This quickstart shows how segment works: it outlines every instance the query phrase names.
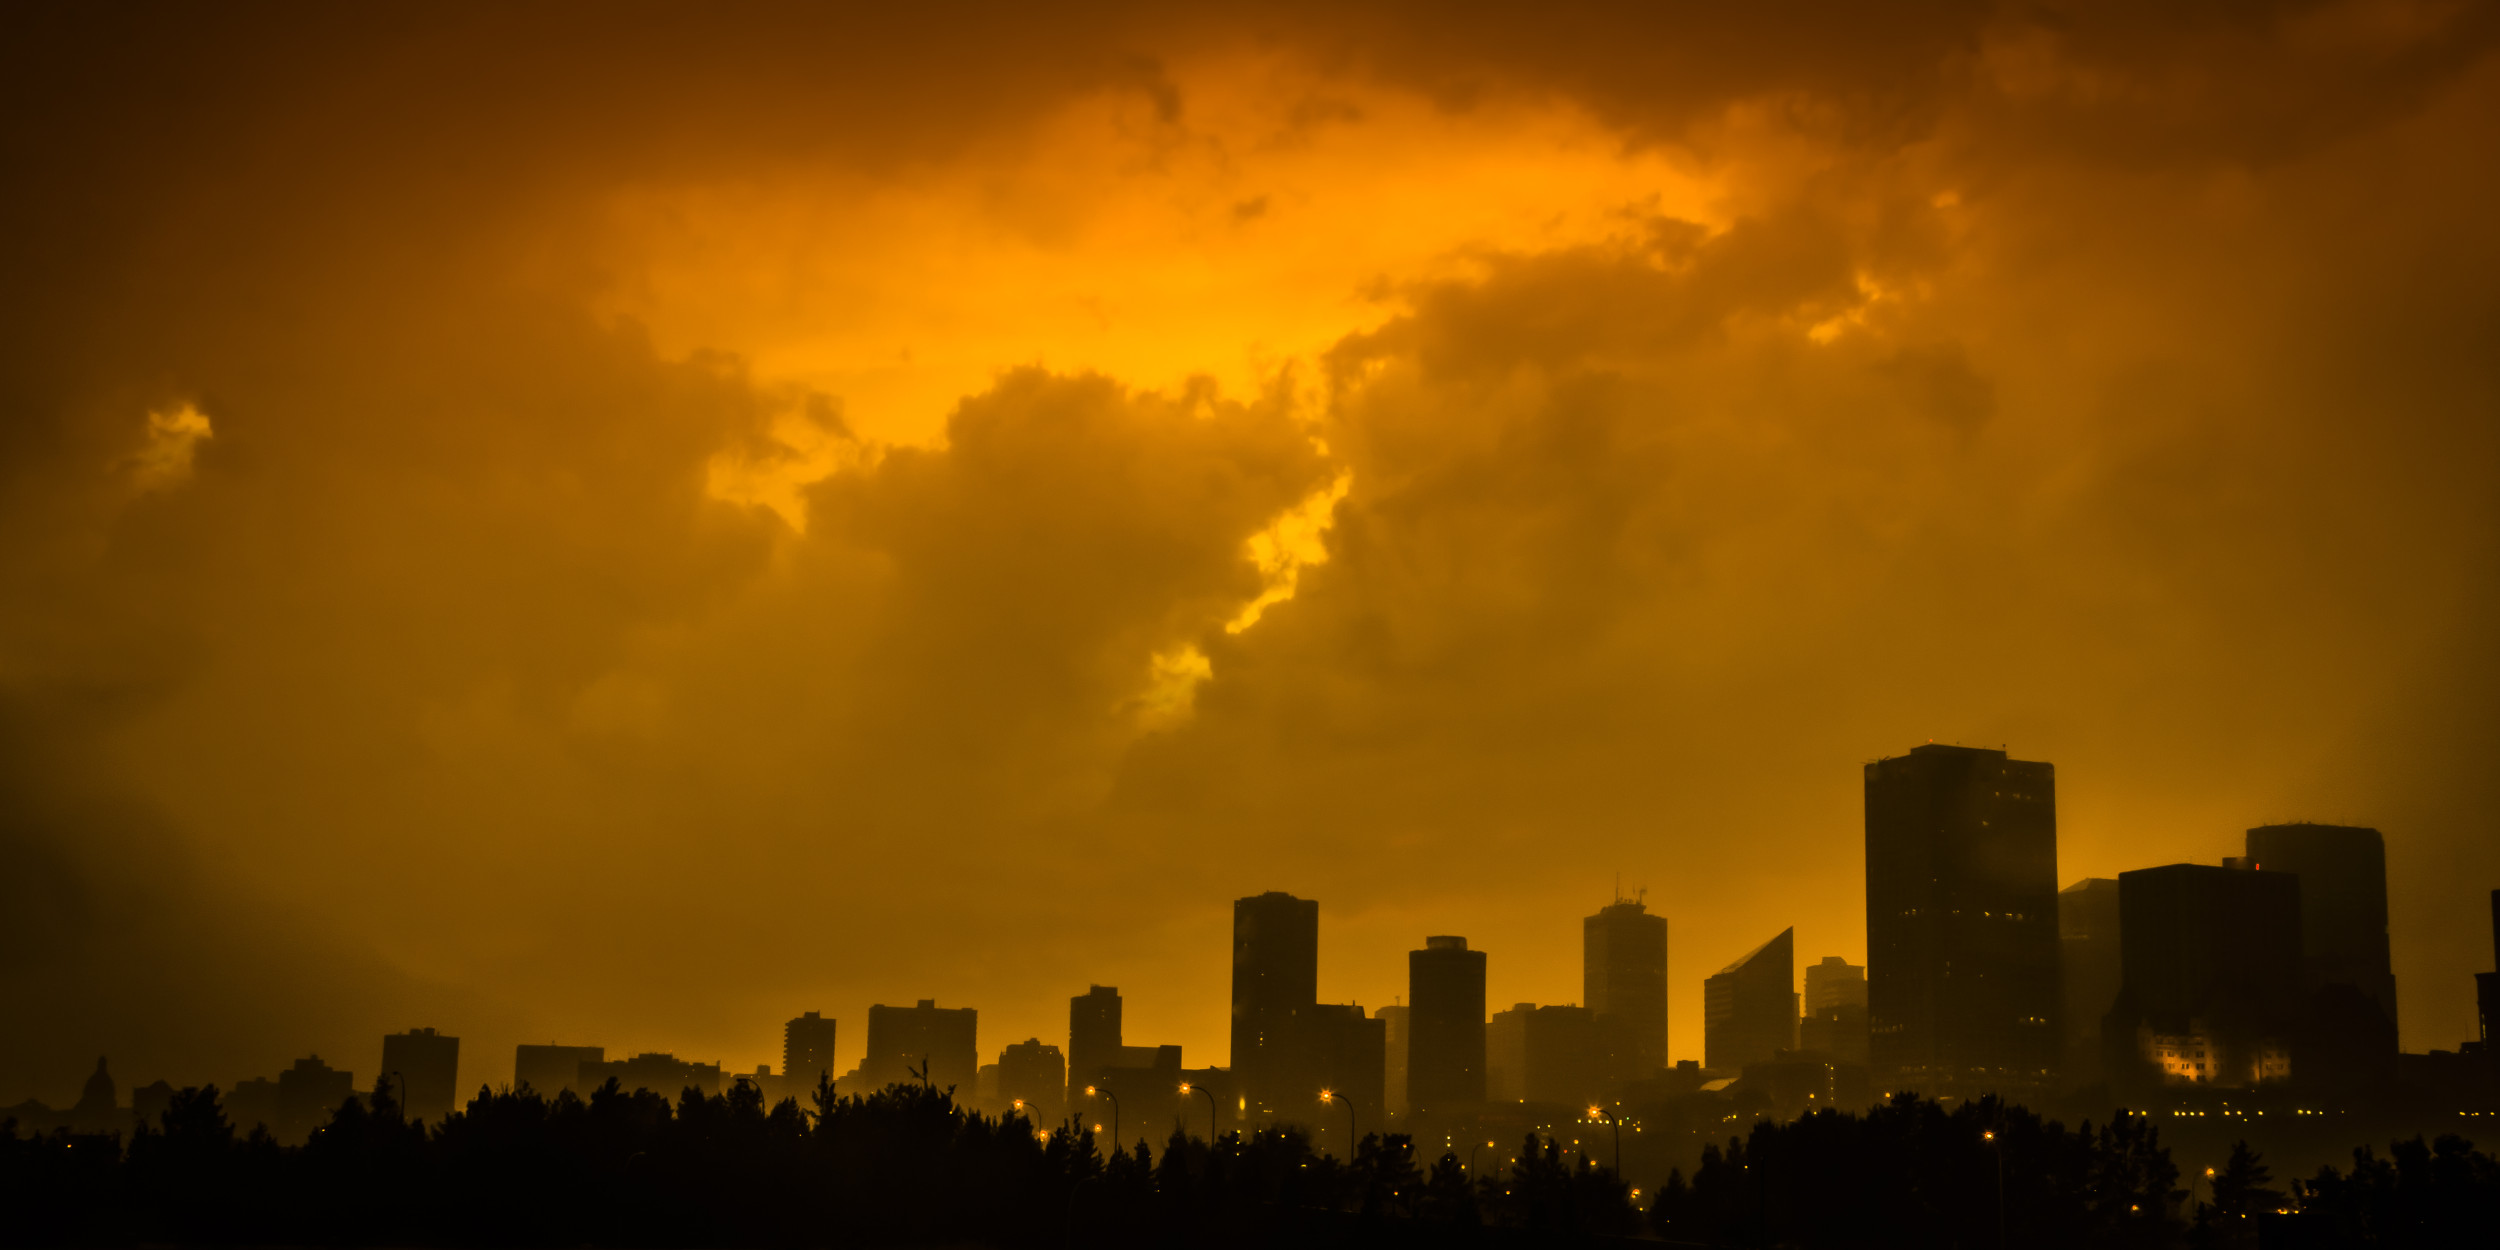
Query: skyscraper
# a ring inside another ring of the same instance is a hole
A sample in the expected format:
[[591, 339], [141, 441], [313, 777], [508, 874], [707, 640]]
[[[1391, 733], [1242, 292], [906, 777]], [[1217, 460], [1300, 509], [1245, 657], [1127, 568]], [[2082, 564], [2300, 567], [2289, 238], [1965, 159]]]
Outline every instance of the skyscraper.
[[1410, 1108], [1428, 1113], [1485, 1101], [1485, 1013], [1486, 953], [1468, 949], [1465, 937], [1431, 936], [1424, 949], [1409, 952], [1410, 1008], [1405, 1100]]
[[1115, 1064], [1122, 1045], [1123, 1021], [1123, 1001], [1115, 986], [1090, 985], [1086, 994], [1071, 997], [1067, 1054], [1067, 1083], [1072, 1089], [1093, 1083], [1103, 1070]]
[[2397, 1022], [2397, 994], [2390, 953], [2384, 839], [2379, 831], [2369, 828], [2299, 823], [2251, 828], [2245, 837], [2248, 866], [2267, 873], [2286, 872], [2299, 875], [2304, 974], [2311, 990], [2337, 984], [2353, 986], [2378, 1005], [2390, 1029]]
[[2069, 1083], [2088, 1083], [2102, 1075], [2102, 1022], [2116, 1001], [2122, 984], [2119, 885], [2116, 879], [2084, 878], [2060, 892], [2057, 898], [2062, 990], [2061, 1065]]
[[1060, 1121], [1066, 1090], [1066, 1067], [1060, 1048], [1034, 1038], [1007, 1046], [1001, 1053], [997, 1067], [999, 1102], [1011, 1106], [1019, 1104], [1024, 1115], [1037, 1125], [1055, 1125]]
[[1273, 891], [1237, 900], [1235, 906], [1230, 1053], [1239, 1098], [1254, 1119], [1281, 1111], [1299, 1117], [1309, 1115], [1317, 1077], [1307, 1025], [1316, 1002], [1318, 942], [1318, 903]]
[[1705, 1066], [1728, 1071], [1771, 1060], [1777, 1051], [1795, 1048], [1799, 1013], [1794, 974], [1793, 928], [1786, 930], [1705, 980]]
[[[1281, 1093], [1277, 1103], [1278, 1112], [1333, 1135], [1340, 1124], [1341, 1107], [1321, 1104], [1317, 1096], [1322, 1089], [1347, 1098], [1353, 1104], [1355, 1120], [1363, 1133], [1380, 1132], [1385, 1123], [1386, 1024], [1356, 1004], [1314, 1004], [1302, 1024], [1307, 1038], [1310, 1086], [1297, 1097]], [[1347, 1142], [1344, 1158], [1351, 1158], [1353, 1142]]]
[[1838, 956], [1828, 956], [1805, 970], [1804, 1010], [1799, 1025], [1799, 1048], [1859, 1064], [1867, 1063], [1867, 993], [1864, 966], [1850, 964]]
[[438, 1034], [433, 1028], [421, 1028], [384, 1036], [380, 1080], [390, 1082], [393, 1095], [401, 1099], [405, 1115], [437, 1122], [453, 1110], [458, 1087], [457, 1072], [459, 1038]]
[[1385, 1048], [1385, 1098], [1390, 1114], [1402, 1117], [1412, 1109], [1408, 1097], [1408, 1063], [1412, 1008], [1398, 1003], [1377, 1009], [1373, 1016], [1383, 1024]]
[[928, 1084], [940, 1089], [954, 1087], [968, 1094], [973, 1090], [979, 1066], [976, 1047], [977, 1011], [970, 1008], [942, 1009], [932, 1000], [920, 1000], [912, 1007], [873, 1005], [869, 1011], [866, 1048], [859, 1070], [859, 1092], [869, 1092], [893, 1084], [917, 1081], [912, 1074], [925, 1064]]
[[1584, 998], [1595, 1016], [1614, 1019], [1629, 1045], [1624, 1071], [1614, 1074], [1620, 1079], [1642, 1079], [1667, 1067], [1668, 1000], [1667, 989], [1668, 922], [1664, 916], [1648, 915], [1642, 901], [1618, 899], [1584, 920]]
[[2476, 974], [2480, 1040], [2488, 1052], [2500, 1049], [2500, 888], [2490, 892], [2494, 943], [2495, 972]]
[[785, 1023], [782, 1084], [788, 1095], [803, 1099], [817, 1088], [821, 1079], [833, 1076], [838, 1070], [835, 1065], [836, 1020], [823, 1017], [817, 1011], [810, 1011]]
[[2043, 1083], [2055, 1065], [2060, 1000], [2054, 772], [2048, 763], [2010, 760], [2004, 751], [1930, 745], [1864, 767], [1870, 1043], [1878, 1078], [1925, 1093], [1975, 1094]]
[[2105, 1037], [2112, 1083], [2156, 1077], [2176, 1083], [2241, 1088], [2292, 1074], [2291, 1042], [2302, 1016], [2301, 880], [2293, 874], [2178, 863], [2120, 874], [2122, 988]]

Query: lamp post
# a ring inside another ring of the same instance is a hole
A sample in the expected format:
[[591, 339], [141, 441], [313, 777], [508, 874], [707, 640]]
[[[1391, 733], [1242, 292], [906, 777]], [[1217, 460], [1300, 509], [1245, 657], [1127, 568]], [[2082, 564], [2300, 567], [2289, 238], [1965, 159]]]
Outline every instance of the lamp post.
[[1587, 1109], [1589, 1118], [1610, 1124], [1612, 1128], [1613, 1144], [1614, 1148], [1610, 1163], [1620, 1177], [1622, 1170], [1620, 1131], [1620, 1121], [1618, 1117], [1607, 1115], [1601, 1106], [1593, 1105]]
[[2003, 1151], [2001, 1146], [1996, 1145], [1997, 1135], [1993, 1130], [1983, 1132], [1983, 1141], [1991, 1145], [1995, 1163], [1997, 1187], [1997, 1219], [2000, 1250], [2004, 1250], [2006, 1245], [2004, 1193], [2003, 1184]]
[[1359, 1136], [1356, 1123], [1357, 1111], [1355, 1104], [1349, 1097], [1324, 1088], [1320, 1093], [1320, 1100], [1324, 1103], [1332, 1101], [1342, 1102], [1346, 1106], [1349, 1117], [1349, 1147], [1346, 1153], [1347, 1160], [1352, 1163], [1359, 1141]]
[[1090, 1096], [1109, 1099], [1113, 1109], [1112, 1153], [1121, 1152], [1119, 1128], [1119, 1103], [1116, 1095], [1105, 1089], [1095, 1086], [1087, 1086], [1086, 1093]]
[[399, 1107], [403, 1122], [409, 1119], [409, 1104], [407, 1080], [403, 1072], [395, 1069], [388, 1074], [396, 1081]]
[[1208, 1140], [1211, 1146], [1216, 1140], [1218, 1135], [1218, 1121], [1220, 1114], [1213, 1092], [1205, 1087], [1186, 1082], [1178, 1085], [1178, 1091], [1185, 1097], [1193, 1092], [1203, 1095], [1206, 1099], [1210, 1108], [1210, 1118]]
[[1487, 1141], [1471, 1147], [1467, 1168], [1467, 1175], [1472, 1183], [1476, 1178], [1474, 1168], [1477, 1152], [1485, 1147], [1494, 1145], [1494, 1143]]

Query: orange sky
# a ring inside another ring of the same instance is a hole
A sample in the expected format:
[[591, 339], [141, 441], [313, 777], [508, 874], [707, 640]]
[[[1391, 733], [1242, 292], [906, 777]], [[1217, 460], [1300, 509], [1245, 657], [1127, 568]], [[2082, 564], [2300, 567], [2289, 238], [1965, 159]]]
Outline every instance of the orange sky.
[[1453, 931], [1488, 951], [1495, 1004], [1578, 998], [1578, 921], [1623, 880], [1671, 918], [1672, 1052], [1699, 1055], [1700, 978], [1791, 924], [1803, 959], [1863, 956], [1858, 765], [1933, 738], [2058, 764], [2063, 879], [2236, 853], [2245, 826], [2308, 817], [2386, 830], [2406, 1049], [2467, 1039], [2493, 884], [2500, 526], [2492, 16], [2469, 4], [2330, 3], [2184, 17], [2152, 4], [2052, 20], [2024, 7], [1757, 8], [1719, 18], [1565, 5], [1533, 23], [1447, 7], [1245, 5], [1180, 20], [1112, 7], [895, 17], [864, 9], [155, 10], [10, 16], [10, 32], [0, 496], [0, 997], [45, 1011], [0, 1041], [0, 1099], [68, 1096], [101, 1050], [126, 1080], [233, 1081], [314, 1050], [369, 1077], [381, 1031], [428, 1023], [464, 1037], [464, 1081], [504, 1080], [520, 1039], [661, 1050], [748, 1067], [777, 1057], [780, 1020], [825, 1010], [855, 1063], [871, 1001], [977, 1005], [984, 1049], [1062, 1033], [1067, 995], [1119, 984], [1133, 1037], [1223, 1062], [1229, 900], [1273, 888], [1322, 900], [1322, 995], [1385, 1005], [1422, 936]]

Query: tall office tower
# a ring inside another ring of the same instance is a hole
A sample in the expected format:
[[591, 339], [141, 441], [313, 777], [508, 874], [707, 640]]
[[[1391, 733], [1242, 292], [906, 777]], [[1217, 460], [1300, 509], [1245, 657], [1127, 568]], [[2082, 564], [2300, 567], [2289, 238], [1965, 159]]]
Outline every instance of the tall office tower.
[[2068, 1082], [2085, 1085], [2102, 1077], [2102, 1032], [2103, 1019], [2115, 1004], [2122, 984], [2119, 885], [2116, 879], [2086, 878], [2061, 891], [2057, 898], [2062, 994], [2061, 1068]]
[[1705, 1066], [1731, 1072], [1750, 1063], [1769, 1062], [1778, 1051], [1795, 1048], [1798, 1023], [1798, 997], [1794, 989], [1793, 928], [1786, 930], [1705, 980]]
[[2390, 953], [2384, 839], [2376, 829], [2313, 824], [2260, 826], [2246, 831], [2248, 866], [2266, 873], [2285, 872], [2299, 875], [2304, 972], [2311, 989], [2340, 984], [2353, 987], [2376, 1003], [2391, 1029], [2397, 1022], [2397, 992]]
[[877, 1091], [891, 1084], [916, 1082], [913, 1072], [925, 1064], [928, 1084], [940, 1089], [951, 1087], [970, 1093], [977, 1077], [977, 1010], [971, 1008], [941, 1009], [931, 1000], [919, 1000], [913, 1008], [873, 1005], [869, 1011], [866, 1050], [859, 1069], [859, 1092]]
[[1930, 1094], [1973, 1094], [2043, 1084], [2054, 1067], [2060, 1037], [2059, 945], [2055, 904], [2056, 838], [2053, 766], [2009, 759], [2004, 751], [1929, 745], [1864, 767], [1871, 1053], [1880, 1083]]
[[458, 1087], [457, 1072], [459, 1038], [439, 1034], [433, 1028], [420, 1028], [383, 1037], [381, 1070], [376, 1080], [389, 1082], [394, 1095], [401, 1099], [406, 1116], [438, 1122], [453, 1110]]
[[1066, 1053], [1068, 1085], [1072, 1088], [1094, 1083], [1104, 1069], [1117, 1064], [1123, 1036], [1123, 1001], [1115, 986], [1090, 985], [1086, 994], [1070, 998], [1069, 1039]]
[[2500, 1048], [2500, 888], [2491, 892], [2495, 972], [2476, 974], [2480, 1039], [2488, 1052]]
[[516, 1047], [514, 1089], [525, 1087], [551, 1101], [568, 1089], [585, 1100], [595, 1087], [581, 1084], [583, 1064], [604, 1063], [604, 1047], [551, 1045], [522, 1044]]
[[789, 1096], [804, 1099], [817, 1088], [821, 1079], [830, 1079], [838, 1070], [835, 1065], [836, 1020], [823, 1017], [815, 1010], [786, 1022], [781, 1082]]
[[1647, 914], [1642, 901], [1618, 899], [1584, 921], [1584, 997], [1593, 1014], [1617, 1020], [1629, 1047], [1618, 1078], [1632, 1080], [1651, 1077], [1667, 1067], [1668, 998], [1667, 989], [1668, 922], [1665, 917]]
[[1404, 1005], [1392, 1005], [1379, 1008], [1374, 1016], [1383, 1023], [1385, 1047], [1385, 1096], [1390, 1115], [1402, 1117], [1411, 1111], [1408, 1095], [1408, 1066], [1411, 1036], [1411, 1008]]
[[1386, 1088], [1386, 1024], [1354, 1004], [1314, 1004], [1306, 1021], [1311, 1085], [1296, 1097], [1287, 1096], [1278, 1107], [1278, 1113], [1329, 1132], [1342, 1123], [1343, 1106], [1321, 1103], [1317, 1096], [1323, 1089], [1352, 1099], [1356, 1121], [1363, 1133], [1382, 1132], [1385, 1126]]
[[1527, 1026], [1537, 1009], [1534, 1003], [1523, 1002], [1490, 1016], [1485, 1027], [1487, 1063], [1487, 1099], [1496, 1102], [1519, 1102], [1526, 1098], [1527, 1064]]
[[1318, 941], [1318, 903], [1274, 891], [1238, 900], [1235, 905], [1230, 1053], [1240, 1107], [1256, 1123], [1275, 1113], [1306, 1116], [1317, 1078], [1305, 1027], [1315, 1006]]
[[1828, 956], [1805, 970], [1804, 1013], [1799, 1024], [1799, 1048], [1859, 1064], [1867, 1063], [1867, 995], [1864, 966], [1850, 964], [1838, 956]]
[[2301, 882], [2294, 874], [2186, 864], [2123, 872], [2119, 878], [2122, 987], [2104, 1036], [2110, 1078], [2119, 1086], [2157, 1076], [2165, 1082], [2239, 1088], [2285, 1078], [2293, 1068], [2292, 1038], [2302, 1021]]
[[1430, 936], [1424, 949], [1409, 952], [1411, 1018], [1406, 1100], [1411, 1107], [1430, 1113], [1485, 1101], [1485, 991], [1487, 960], [1486, 952], [1469, 950], [1464, 936]]
[[1055, 1125], [1060, 1119], [1066, 1088], [1066, 1065], [1059, 1047], [1031, 1039], [1004, 1047], [997, 1064], [998, 1100], [1003, 1106], [1021, 1105], [1022, 1113], [1037, 1125]]

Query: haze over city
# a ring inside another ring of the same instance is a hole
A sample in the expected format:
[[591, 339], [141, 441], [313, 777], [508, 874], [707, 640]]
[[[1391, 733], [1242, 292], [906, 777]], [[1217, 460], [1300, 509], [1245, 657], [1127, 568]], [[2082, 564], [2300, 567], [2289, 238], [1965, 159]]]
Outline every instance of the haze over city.
[[2250, 828], [2306, 821], [2379, 830], [2400, 1047], [2415, 1054], [2472, 1040], [2500, 864], [2500, 388], [2496, 17], [2483, 6], [2339, 2], [2178, 14], [2169, 6], [1753, 6], [1723, 15], [1284, 4], [895, 13], [815, 8], [32, 8], [7, 15], [0, 439], [0, 1102], [72, 1103], [104, 1053], [124, 1082], [229, 1083], [319, 1052], [372, 1083], [381, 1035], [427, 1024], [462, 1037], [460, 1092], [510, 1080], [517, 1045], [579, 1040], [748, 1068], [781, 1060], [784, 1020], [928, 1000], [979, 1009], [982, 1062], [1019, 1039], [1067, 1040], [1070, 997], [1118, 985], [1130, 1038], [1178, 1045], [1192, 1069], [1230, 1062], [1234, 901], [1278, 890], [1321, 902], [1316, 1001], [1392, 1006], [1428, 936], [1466, 935], [1493, 1007], [1582, 999], [1583, 917], [1631, 893], [1672, 924], [1664, 1062], [1705, 1057], [1703, 980], [1791, 927], [1796, 960], [1868, 964], [1866, 765], [1934, 742], [2055, 764], [2055, 884], [2244, 855]]

